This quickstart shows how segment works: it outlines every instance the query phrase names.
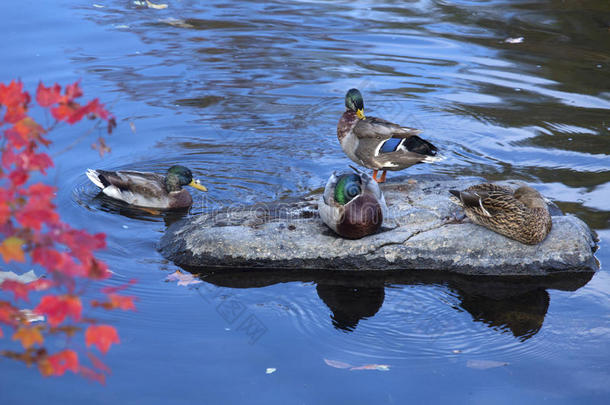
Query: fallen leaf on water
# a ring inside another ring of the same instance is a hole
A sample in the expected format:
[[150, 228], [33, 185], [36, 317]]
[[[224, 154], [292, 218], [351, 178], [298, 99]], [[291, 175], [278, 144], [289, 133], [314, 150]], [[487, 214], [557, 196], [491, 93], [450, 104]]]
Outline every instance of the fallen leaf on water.
[[179, 286], [188, 286], [188, 285], [201, 283], [202, 281], [195, 277], [189, 273], [184, 273], [177, 269], [175, 272], [171, 274], [166, 277], [165, 281], [177, 281]]
[[267, 368], [266, 370], [266, 374], [270, 374], [274, 373], [277, 369], [275, 368]]
[[153, 3], [148, 0], [146, 0], [146, 4], [149, 8], [158, 9], [164, 9], [168, 7], [168, 5], [166, 4], [157, 4]]
[[504, 40], [505, 43], [516, 44], [521, 43], [524, 41], [524, 37], [518, 37], [514, 38], [508, 38]]
[[356, 367], [352, 367], [351, 366], [350, 371], [359, 370], [372, 370], [383, 371], [387, 371], [391, 370], [389, 365], [377, 364], [367, 364], [369, 365], [365, 365]]
[[324, 362], [328, 365], [335, 368], [344, 369], [351, 368], [352, 366], [353, 365], [339, 361], [334, 360], [324, 359]]
[[343, 362], [335, 360], [324, 359], [324, 362], [328, 365], [335, 368], [344, 369], [349, 369], [350, 371], [361, 370], [369, 370], [386, 371], [390, 371], [390, 366], [381, 364], [370, 364], [359, 366], [354, 366], [348, 363]]
[[466, 364], [467, 367], [475, 369], [479, 369], [483, 370], [487, 369], [500, 367], [509, 365], [510, 364], [506, 362], [487, 360], [468, 360]]

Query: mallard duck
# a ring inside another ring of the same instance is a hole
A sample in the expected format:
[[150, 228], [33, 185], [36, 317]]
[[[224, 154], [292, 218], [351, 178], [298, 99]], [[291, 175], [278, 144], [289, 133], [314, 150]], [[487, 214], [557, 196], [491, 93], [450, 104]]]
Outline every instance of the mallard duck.
[[355, 173], [346, 173], [338, 175], [334, 172], [327, 182], [324, 193], [321, 197], [318, 206], [320, 217], [325, 224], [339, 235], [351, 239], [358, 239], [375, 232], [381, 227], [384, 215], [387, 209], [384, 197], [377, 183], [368, 175], [352, 167]]
[[102, 189], [102, 193], [108, 196], [138, 207], [158, 209], [177, 209], [190, 207], [193, 201], [189, 192], [181, 187], [187, 185], [202, 191], [207, 191], [206, 187], [202, 185], [199, 180], [193, 179], [191, 170], [181, 165], [174, 165], [168, 169], [166, 176], [148, 172], [124, 171], [87, 170], [86, 175], [95, 185]]
[[[438, 149], [429, 142], [417, 136], [422, 131], [415, 129], [401, 126], [379, 118], [365, 116], [363, 98], [359, 90], [352, 88], [347, 93], [345, 97], [346, 110], [340, 119], [337, 128], [337, 136], [342, 148], [348, 157], [358, 164], [373, 170], [373, 179], [379, 182], [385, 182], [387, 170], [397, 171], [404, 169], [421, 162], [432, 162], [440, 159], [436, 157]], [[382, 178], [377, 178], [377, 170], [383, 170]]]
[[534, 245], [543, 241], [552, 228], [552, 220], [545, 200], [539, 192], [528, 186], [522, 186], [514, 190], [510, 188], [490, 183], [484, 183], [472, 186], [463, 191], [450, 190], [451, 194], [456, 197], [457, 201], [464, 209], [467, 216], [475, 223], [486, 227], [496, 232], [525, 244]]

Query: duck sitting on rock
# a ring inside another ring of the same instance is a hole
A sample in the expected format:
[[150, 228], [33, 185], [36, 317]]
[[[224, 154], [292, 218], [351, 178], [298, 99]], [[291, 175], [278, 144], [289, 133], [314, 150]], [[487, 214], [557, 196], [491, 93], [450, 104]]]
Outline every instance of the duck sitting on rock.
[[370, 176], [352, 167], [355, 172], [337, 175], [333, 173], [327, 182], [324, 193], [320, 199], [318, 207], [321, 219], [328, 227], [341, 236], [350, 239], [358, 239], [374, 233], [381, 227], [384, 215], [387, 211], [385, 199], [377, 183]]
[[166, 177], [155, 173], [132, 171], [110, 171], [87, 169], [86, 176], [108, 196], [126, 203], [143, 208], [160, 209], [166, 210], [171, 209], [181, 209], [190, 207], [193, 201], [192, 197], [188, 191], [181, 187], [187, 185], [202, 191], [207, 191], [206, 187], [201, 184], [199, 180], [193, 179], [191, 170], [181, 165], [174, 165], [168, 169]]
[[534, 245], [543, 241], [551, 230], [552, 226], [552, 220], [545, 200], [538, 191], [528, 186], [522, 186], [514, 190], [511, 188], [490, 183], [484, 183], [472, 186], [463, 191], [449, 190], [464, 209], [467, 216], [475, 223], [483, 226], [505, 236], [525, 244]]
[[[412, 128], [404, 127], [379, 118], [364, 116], [364, 104], [362, 95], [359, 90], [352, 88], [347, 93], [345, 97], [346, 110], [340, 119], [337, 128], [337, 136], [342, 148], [348, 157], [358, 164], [373, 170], [373, 179], [380, 183], [386, 181], [386, 170], [399, 171], [421, 162], [432, 162], [440, 160], [437, 156], [438, 149], [431, 143], [417, 136], [422, 131]], [[377, 170], [383, 170], [381, 177], [377, 178]]]

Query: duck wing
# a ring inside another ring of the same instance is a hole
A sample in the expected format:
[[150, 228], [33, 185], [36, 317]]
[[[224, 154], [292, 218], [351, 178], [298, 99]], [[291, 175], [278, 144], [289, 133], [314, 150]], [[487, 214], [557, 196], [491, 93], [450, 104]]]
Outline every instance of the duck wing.
[[381, 139], [398, 138], [407, 138], [418, 134], [422, 132], [420, 130], [408, 127], [404, 127], [380, 118], [372, 117], [367, 117], [366, 119], [358, 121], [354, 127], [353, 131], [358, 139], [369, 138]]
[[98, 178], [105, 187], [113, 186], [122, 191], [128, 191], [148, 197], [166, 195], [165, 181], [165, 177], [154, 173], [131, 171], [111, 171], [97, 170]]

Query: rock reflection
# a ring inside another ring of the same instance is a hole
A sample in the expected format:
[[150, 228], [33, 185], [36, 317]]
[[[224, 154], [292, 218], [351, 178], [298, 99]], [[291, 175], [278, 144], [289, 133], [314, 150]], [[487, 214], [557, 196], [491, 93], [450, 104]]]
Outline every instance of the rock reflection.
[[466, 311], [471, 315], [474, 322], [480, 322], [501, 333], [508, 332], [521, 341], [526, 341], [540, 331], [550, 304], [548, 289], [574, 291], [588, 284], [594, 273], [565, 273], [541, 277], [502, 277], [454, 275], [438, 272], [407, 271], [394, 273], [369, 272], [356, 274], [347, 272], [312, 272], [257, 270], [224, 270], [213, 273], [191, 270], [200, 273], [204, 281], [220, 286], [234, 288], [256, 288], [284, 282], [312, 282], [317, 284], [316, 290], [319, 297], [331, 311], [330, 319], [333, 327], [346, 332], [354, 331], [361, 320], [374, 317], [382, 307], [385, 299], [385, 289], [391, 287], [433, 285], [442, 286], [453, 292], [459, 305], [451, 306], [455, 311]]

